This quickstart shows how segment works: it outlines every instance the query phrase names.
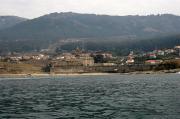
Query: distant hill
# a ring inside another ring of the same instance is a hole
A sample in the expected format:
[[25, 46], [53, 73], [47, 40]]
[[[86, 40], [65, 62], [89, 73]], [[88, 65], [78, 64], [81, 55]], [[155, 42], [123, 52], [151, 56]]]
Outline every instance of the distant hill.
[[[169, 37], [164, 36], [176, 36], [176, 34], [180, 34], [180, 16], [177, 16], [169, 14], [158, 15], [138, 16], [139, 15], [133, 16], [111, 16], [105, 15], [85, 14], [81, 14], [68, 12], [66, 13], [54, 13], [46, 15], [30, 20], [25, 21], [12, 26], [0, 31], [0, 44], [1, 50], [6, 50], [25, 51], [37, 49], [46, 48], [51, 44], [55, 44], [58, 41], [70, 39], [81, 40], [87, 41], [89, 45], [93, 43], [88, 41], [92, 41], [97, 45], [96, 50], [98, 46], [107, 50], [110, 42], [112, 46], [116, 44], [116, 48], [125, 48], [123, 47], [118, 47], [117, 45], [122, 46], [122, 42], [126, 44], [127, 50], [130, 45], [134, 45], [132, 43], [128, 44], [126, 43], [132, 42], [138, 46], [139, 46], [136, 42], [147, 47], [149, 42], [144, 42], [144, 44], [139, 43], [143, 38], [148, 40], [153, 38], [158, 39], [158, 42], [164, 44], [161, 46], [167, 46], [170, 41]], [[177, 40], [172, 40], [171, 45], [177, 44], [179, 36], [174, 38]], [[63, 46], [66, 49], [68, 45], [67, 44]], [[143, 46], [139, 48], [145, 49]], [[101, 43], [104, 45], [102, 47]], [[164, 41], [162, 40], [167, 39]], [[91, 46], [94, 47], [94, 45]]]
[[5, 30], [0, 32], [0, 40], [28, 40], [35, 39], [42, 40], [46, 39], [50, 40], [54, 40], [66, 38], [92, 38], [96, 37], [100, 38], [109, 37], [119, 37], [119, 39], [126, 38], [147, 38], [156, 36], [160, 36], [170, 34], [175, 34], [180, 33], [180, 17], [178, 16], [168, 14], [160, 15], [138, 16], [116, 16], [100, 15], [88, 14], [66, 13], [53, 13], [38, 18], [26, 21]]
[[26, 18], [23, 18], [15, 16], [0, 16], [0, 30], [8, 28], [13, 26], [17, 24], [27, 20]]
[[[126, 40], [121, 41], [113, 40], [114, 41], [106, 40], [101, 41], [95, 40], [90, 40], [83, 42], [81, 41], [73, 43], [69, 43], [65, 44], [60, 47], [59, 46], [60, 50], [72, 51], [73, 50], [77, 47], [87, 50], [96, 51], [110, 51], [118, 55], [128, 55], [130, 51], [139, 52], [144, 52], [151, 51], [157, 49], [161, 49], [174, 48], [174, 46], [179, 45], [180, 45], [180, 35], [174, 35], [172, 36], [158, 37], [154, 38], [144, 39]], [[57, 50], [59, 50], [58, 48]]]

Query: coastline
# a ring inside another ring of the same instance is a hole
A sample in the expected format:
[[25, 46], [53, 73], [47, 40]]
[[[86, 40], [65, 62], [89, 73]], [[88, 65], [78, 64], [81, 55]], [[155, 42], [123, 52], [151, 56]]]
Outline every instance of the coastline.
[[22, 74], [0, 74], [0, 78], [42, 78], [55, 77], [68, 76], [72, 77], [70, 76], [96, 76], [111, 75], [117, 74], [122, 75], [136, 75], [140, 74], [138, 75], [143, 74], [147, 75], [150, 74], [171, 74], [169, 73], [174, 74], [172, 73], [176, 74], [180, 74], [180, 69], [173, 69], [171, 70], [152, 71], [137, 71], [133, 72], [121, 73], [71, 73], [61, 74], [57, 74], [41, 73], [37, 73], [27, 74], [29, 73], [25, 74], [26, 73]]
[[109, 75], [112, 73], [74, 73], [60, 74], [38, 74], [34, 73], [32, 74], [0, 74], [0, 78], [42, 78], [53, 77], [68, 76], [100, 76], [105, 75]]

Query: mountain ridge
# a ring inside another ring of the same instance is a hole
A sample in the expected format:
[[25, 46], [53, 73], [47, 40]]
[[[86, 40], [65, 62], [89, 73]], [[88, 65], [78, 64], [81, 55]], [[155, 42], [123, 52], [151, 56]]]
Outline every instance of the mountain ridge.
[[[67, 38], [78, 38], [105, 37], [109, 37], [134, 36], [137, 38], [154, 37], [154, 36], [170, 34], [175, 34], [180, 33], [180, 25], [178, 24], [180, 21], [180, 17], [178, 16], [168, 14], [162, 15], [137, 16], [131, 16], [133, 15], [125, 16], [112, 16], [104, 15], [86, 14], [82, 14], [67, 12], [69, 13], [53, 13], [46, 15], [30, 20], [24, 22], [16, 25], [5, 30], [0, 33], [0, 38], [2, 41], [4, 37], [9, 40], [14, 39], [18, 40], [27, 39], [25, 40], [32, 39], [39, 39], [37, 40], [44, 39], [55, 40]], [[20, 31], [22, 34], [17, 35]]]
[[29, 19], [20, 17], [16, 16], [12, 16], [8, 15], [6, 16], [0, 16], [0, 30], [7, 29], [5, 28], [9, 28], [17, 24], [25, 21]]
[[[82, 14], [69, 12], [67, 13], [53, 13], [49, 14], [33, 19], [27, 20], [23, 22], [16, 24], [13, 26], [0, 31], [0, 43], [1, 51], [20, 51], [39, 50], [42, 48], [48, 48], [49, 45], [58, 43], [60, 40], [68, 41], [68, 39], [86, 41], [90, 46], [94, 47], [90, 41], [93, 41], [93, 44], [103, 44], [107, 46], [97, 45], [96, 49], [104, 50], [108, 50], [108, 46], [112, 41], [111, 47], [112, 51], [115, 45], [116, 49], [125, 48], [122, 46], [122, 42], [128, 48], [138, 48], [133, 46], [134, 45], [138, 46], [140, 50], [145, 50], [145, 45], [148, 49], [152, 49], [152, 43], [148, 42], [149, 39], [153, 39], [157, 39], [157, 42], [153, 40], [154, 46], [158, 42], [158, 47], [161, 47], [160, 43], [162, 43], [162, 46], [165, 47], [171, 42], [171, 46], [179, 44], [180, 24], [180, 16], [173, 15], [169, 14], [158, 15], [138, 16], [140, 15], [117, 16], [100, 15], [92, 14]], [[64, 49], [69, 49], [66, 47], [74, 48], [70, 45], [66, 45]], [[140, 40], [148, 40], [145, 42], [141, 43]], [[143, 45], [141, 48], [139, 44]], [[101, 46], [103, 48], [97, 48]], [[167, 37], [172, 36], [174, 37]], [[175, 36], [178, 35], [178, 37]], [[173, 40], [170, 39], [173, 38]]]

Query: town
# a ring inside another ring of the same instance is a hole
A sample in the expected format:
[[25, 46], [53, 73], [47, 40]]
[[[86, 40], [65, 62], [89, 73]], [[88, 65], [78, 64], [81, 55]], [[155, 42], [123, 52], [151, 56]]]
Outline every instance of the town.
[[128, 56], [114, 56], [111, 52], [93, 51], [86, 51], [77, 47], [76, 49], [70, 52], [56, 53], [48, 53], [48, 50], [43, 50], [40, 52], [20, 53], [16, 53], [16, 52], [4, 54], [0, 56], [0, 74], [35, 74], [33, 73], [40, 74], [44, 73], [53, 74], [58, 74], [81, 73], [127, 73], [132, 72], [155, 71], [159, 71], [164, 70], [170, 73], [179, 72], [179, 70], [175, 70], [180, 68], [180, 46], [175, 46], [174, 48], [168, 49], [160, 49], [149, 52], [145, 52], [141, 54], [138, 54], [131, 51]]

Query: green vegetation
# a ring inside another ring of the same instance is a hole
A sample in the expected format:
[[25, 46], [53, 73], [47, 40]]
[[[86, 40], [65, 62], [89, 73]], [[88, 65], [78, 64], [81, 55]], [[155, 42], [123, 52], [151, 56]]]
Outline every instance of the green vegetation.
[[168, 60], [170, 61], [166, 61], [158, 65], [155, 69], [156, 70], [167, 70], [180, 68], [180, 60]]
[[78, 46], [83, 47], [87, 50], [99, 51], [110, 51], [117, 55], [127, 55], [131, 49], [132, 50], [138, 52], [148, 51], [154, 49], [158, 49], [172, 47], [180, 44], [180, 35], [171, 35], [180, 33], [180, 17], [178, 16], [168, 14], [160, 15], [138, 16], [114, 16], [100, 15], [88, 14], [66, 13], [53, 13], [41, 17], [30, 20], [22, 19], [21, 17], [17, 25], [17, 22], [7, 28], [2, 27], [2, 30], [0, 30], [0, 53], [4, 52], [13, 51], [19, 52], [38, 51], [41, 49], [47, 48], [51, 44], [55, 44], [63, 40], [73, 39], [74, 41], [79, 40], [83, 41], [85, 46], [82, 46], [82, 43], [74, 42], [64, 44], [60, 44], [62, 48], [56, 48], [62, 50], [67, 50], [69, 51], [74, 49]]
[[[175, 36], [170, 36], [147, 39], [135, 40], [117, 41], [112, 41], [104, 40], [88, 41], [84, 42], [84, 47], [85, 45], [86, 50], [99, 51], [110, 51], [114, 53], [116, 55], [126, 56], [128, 55], [130, 51], [134, 51], [136, 53], [140, 54], [147, 51], [151, 51], [155, 49], [172, 48], [176, 45], [180, 44], [180, 35], [173, 35]], [[83, 48], [82, 45], [83, 44], [78, 42], [76, 43], [69, 43], [62, 46], [61, 47], [62, 50], [66, 50], [71, 51], [77, 47], [79, 47]]]

